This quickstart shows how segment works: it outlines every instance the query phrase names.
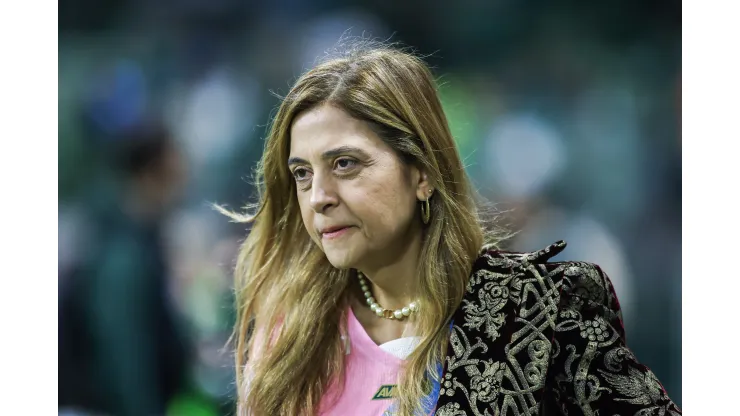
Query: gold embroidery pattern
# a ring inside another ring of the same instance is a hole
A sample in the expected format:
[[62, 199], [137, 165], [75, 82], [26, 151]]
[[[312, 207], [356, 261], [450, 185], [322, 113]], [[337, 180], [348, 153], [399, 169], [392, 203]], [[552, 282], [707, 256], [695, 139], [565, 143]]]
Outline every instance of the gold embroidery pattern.
[[535, 253], [510, 253], [487, 251], [475, 263], [466, 295], [455, 316], [435, 416], [475, 415], [479, 416], [576, 414], [605, 416], [610, 415], [680, 415], [681, 411], [670, 399], [653, 373], [639, 362], [625, 345], [618, 302], [608, 277], [595, 265], [577, 262], [549, 263], [549, 259], [565, 248], [565, 243], [559, 242]]

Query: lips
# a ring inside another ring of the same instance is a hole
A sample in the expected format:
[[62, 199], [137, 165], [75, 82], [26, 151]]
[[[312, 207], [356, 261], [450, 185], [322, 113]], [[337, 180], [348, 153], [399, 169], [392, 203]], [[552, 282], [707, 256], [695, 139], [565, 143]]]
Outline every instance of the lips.
[[347, 232], [352, 226], [341, 225], [337, 226], [326, 227], [321, 229], [320, 228], [319, 232], [322, 238], [329, 239], [335, 238], [339, 237]]

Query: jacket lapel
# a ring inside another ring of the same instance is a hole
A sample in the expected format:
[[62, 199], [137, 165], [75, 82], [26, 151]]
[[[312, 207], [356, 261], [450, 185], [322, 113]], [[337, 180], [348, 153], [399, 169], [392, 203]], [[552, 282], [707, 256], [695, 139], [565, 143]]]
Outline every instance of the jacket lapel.
[[446, 416], [471, 414], [476, 415], [523, 415], [538, 414], [539, 403], [545, 382], [557, 308], [556, 302], [558, 290], [544, 264], [548, 259], [561, 251], [566, 246], [562, 241], [537, 252], [523, 254], [486, 251], [475, 262], [466, 294], [454, 317], [435, 415]]

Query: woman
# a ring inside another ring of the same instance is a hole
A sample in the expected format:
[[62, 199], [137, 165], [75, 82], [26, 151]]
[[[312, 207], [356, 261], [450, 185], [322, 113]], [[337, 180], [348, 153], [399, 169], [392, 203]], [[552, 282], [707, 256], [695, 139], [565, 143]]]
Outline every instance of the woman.
[[562, 241], [535, 253], [513, 253], [496, 250], [497, 237], [481, 225], [474, 197], [452, 137], [428, 67], [414, 55], [380, 45], [363, 45], [322, 63], [300, 77], [284, 99], [274, 119], [258, 171], [260, 198], [254, 215], [234, 217], [253, 225], [236, 263], [237, 299], [236, 355], [239, 415], [405, 415], [680, 414], [651, 371], [638, 362], [625, 345], [619, 306], [609, 279], [597, 266], [585, 263], [547, 261], [566, 246]]

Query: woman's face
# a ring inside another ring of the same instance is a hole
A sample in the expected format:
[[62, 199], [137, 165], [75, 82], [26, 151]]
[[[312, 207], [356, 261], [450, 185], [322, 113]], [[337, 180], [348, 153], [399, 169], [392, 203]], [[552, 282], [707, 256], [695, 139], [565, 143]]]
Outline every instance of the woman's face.
[[416, 168], [402, 162], [397, 154], [374, 133], [366, 122], [355, 119], [336, 107], [323, 105], [298, 115], [292, 126], [288, 166], [294, 178], [303, 222], [310, 236], [323, 251], [332, 265], [340, 269], [355, 268], [362, 270], [381, 268], [395, 261], [414, 238], [419, 238], [421, 231], [420, 219], [416, 217], [417, 200], [425, 199], [429, 192], [425, 176]]

